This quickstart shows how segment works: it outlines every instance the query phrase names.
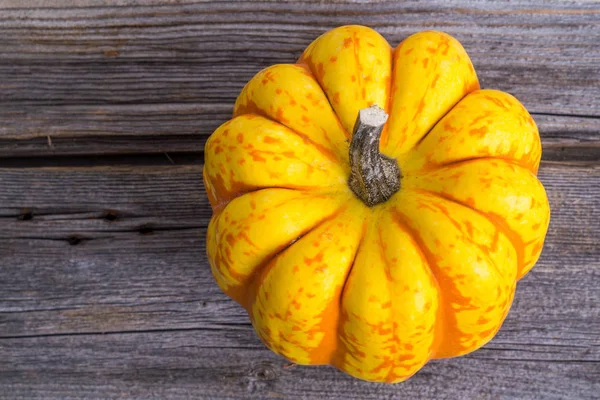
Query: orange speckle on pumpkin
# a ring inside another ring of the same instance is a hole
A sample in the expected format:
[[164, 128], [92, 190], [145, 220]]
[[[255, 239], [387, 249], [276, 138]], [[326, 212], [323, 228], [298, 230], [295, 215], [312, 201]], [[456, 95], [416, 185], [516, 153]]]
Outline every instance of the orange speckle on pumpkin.
[[434, 76], [434, 80], [433, 78], [431, 85], [431, 88], [435, 88], [438, 81], [440, 77], [440, 74], [438, 73]]
[[285, 124], [289, 122], [289, 120], [283, 116], [283, 111], [282, 107], [279, 107], [276, 112], [275, 116], [278, 121]]
[[353, 39], [348, 37], [344, 39], [344, 43], [343, 44], [345, 48], [349, 48], [352, 44], [353, 43]]
[[341, 93], [337, 92], [333, 95], [333, 99], [332, 100], [334, 104], [339, 104], [340, 102], [340, 94]]
[[450, 119], [446, 119], [443, 124], [443, 129], [449, 132], [456, 133], [460, 131], [460, 129], [458, 128], [453, 127], [450, 122]]
[[392, 301], [389, 301], [381, 305], [381, 308], [384, 309], [391, 308], [392, 303], [390, 302]]
[[310, 122], [310, 118], [308, 116], [304, 115], [302, 115], [301, 118], [302, 121], [306, 123]]
[[300, 304], [297, 300], [293, 300], [291, 303], [295, 308], [297, 310], [301, 308], [301, 302]]
[[496, 331], [498, 329], [495, 327], [492, 328], [481, 332], [480, 333], [478, 336], [482, 338], [486, 338], [488, 337]]
[[469, 197], [465, 199], [464, 203], [470, 207], [474, 208], [475, 206], [475, 199], [473, 197]]
[[336, 56], [332, 56], [331, 58], [330, 56], [330, 61], [331, 63], [335, 63], [337, 61], [337, 57]]
[[422, 61], [423, 64], [423, 68], [427, 68], [428, 62], [429, 62], [429, 58], [424, 58]]
[[481, 138], [488, 132], [488, 130], [487, 126], [483, 126], [479, 128], [470, 129], [469, 131], [469, 135], [474, 136]]
[[407, 50], [403, 53], [406, 55], [410, 54], [414, 49], [415, 48], [411, 48]]
[[228, 233], [225, 238], [227, 242], [230, 246], [233, 246], [236, 242], [234, 235], [232, 233]]
[[366, 89], [364, 86], [361, 91], [361, 94], [362, 98], [366, 100]]
[[323, 63], [319, 63], [317, 66], [317, 77], [321, 79], [322, 80], [325, 74]]
[[281, 143], [281, 140], [273, 137], [271, 136], [266, 136], [263, 138], [263, 142], [269, 144]]
[[500, 100], [500, 99], [485, 95], [484, 98], [489, 101], [492, 102], [499, 107], [506, 110], [510, 109]]
[[415, 119], [420, 116], [425, 107], [425, 100], [423, 96], [419, 102], [417, 108], [417, 109], [414, 115], [414, 119]]
[[304, 257], [304, 263], [309, 266], [314, 262], [321, 262], [323, 258], [323, 253], [321, 252], [316, 255], [314, 258]]
[[472, 221], [467, 220], [465, 221], [464, 222], [465, 227], [467, 230], [467, 232], [470, 237], [473, 237], [473, 226], [471, 222]]
[[237, 138], [238, 143], [243, 143], [243, 139], [244, 137], [242, 133], [239, 133], [236, 138]]
[[249, 153], [251, 157], [252, 157], [254, 161], [261, 162], [265, 162], [266, 160], [265, 158], [260, 155], [258, 151], [254, 150]]
[[431, 54], [435, 54], [437, 51], [437, 49], [435, 48], [429, 47], [425, 50]]
[[278, 88], [276, 90], [276, 94], [281, 94], [282, 93], [282, 89]]

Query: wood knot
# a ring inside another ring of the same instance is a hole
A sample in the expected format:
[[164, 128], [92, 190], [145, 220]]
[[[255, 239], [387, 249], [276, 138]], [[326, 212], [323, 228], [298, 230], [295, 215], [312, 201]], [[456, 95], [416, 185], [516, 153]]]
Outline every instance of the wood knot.
[[114, 221], [118, 219], [119, 219], [119, 215], [117, 211], [115, 210], [104, 210], [102, 218], [110, 222]]
[[251, 371], [250, 376], [255, 378], [261, 381], [271, 381], [276, 379], [277, 377], [275, 370], [271, 364], [267, 362], [262, 362], [252, 367]]

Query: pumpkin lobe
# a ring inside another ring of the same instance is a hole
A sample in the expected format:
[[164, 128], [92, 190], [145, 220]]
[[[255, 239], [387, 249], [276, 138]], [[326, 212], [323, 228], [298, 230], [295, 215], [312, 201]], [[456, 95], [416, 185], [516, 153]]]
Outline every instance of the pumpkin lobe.
[[382, 131], [388, 116], [385, 111], [376, 105], [360, 110], [354, 127], [352, 141], [350, 147], [350, 156], [351, 174], [349, 180], [349, 186], [358, 198], [370, 207], [384, 202], [400, 189], [400, 183], [401, 173], [397, 161], [384, 155], [379, 152], [379, 144]]

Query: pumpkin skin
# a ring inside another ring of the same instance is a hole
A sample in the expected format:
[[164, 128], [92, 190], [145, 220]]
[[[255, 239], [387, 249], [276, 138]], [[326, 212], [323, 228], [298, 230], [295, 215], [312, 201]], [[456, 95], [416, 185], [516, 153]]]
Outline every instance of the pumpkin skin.
[[[494, 90], [481, 90], [472, 63], [459, 42], [443, 32], [425, 31], [410, 36], [394, 49], [376, 32], [363, 26], [344, 26], [325, 33], [308, 47], [296, 64], [272, 66], [258, 73], [244, 88], [235, 103], [233, 119], [221, 125], [208, 140], [205, 150], [204, 181], [214, 213], [207, 232], [207, 252], [213, 275], [221, 289], [245, 308], [259, 337], [271, 350], [298, 364], [329, 364], [359, 379], [382, 382], [400, 382], [412, 376], [430, 359], [460, 356], [481, 347], [497, 333], [510, 308], [517, 281], [533, 267], [541, 252], [549, 221], [549, 204], [544, 189], [536, 177], [542, 148], [536, 126], [528, 112], [512, 95]], [[380, 153], [397, 160], [402, 173], [400, 190], [386, 201], [368, 208], [349, 187], [349, 145], [358, 111], [376, 104], [390, 114], [380, 140]]]

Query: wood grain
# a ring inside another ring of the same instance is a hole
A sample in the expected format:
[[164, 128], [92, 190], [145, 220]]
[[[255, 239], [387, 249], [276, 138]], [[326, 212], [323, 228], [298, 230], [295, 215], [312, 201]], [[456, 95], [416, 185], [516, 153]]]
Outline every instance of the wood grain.
[[264, 349], [249, 327], [230, 327], [226, 330], [213, 329], [97, 335], [61, 336], [5, 340], [0, 355], [13, 362], [0, 364], [1, 398], [20, 399], [75, 398], [98, 399], [116, 398], [173, 399], [209, 398], [246, 399], [294, 398], [303, 399], [326, 398], [355, 399], [454, 399], [458, 398], [479, 399], [511, 398], [518, 399], [595, 399], [600, 388], [600, 370], [597, 365], [598, 355], [588, 356], [588, 360], [574, 360], [573, 353], [580, 355], [585, 352], [573, 346], [527, 344], [514, 356], [516, 346], [509, 341], [457, 359], [433, 361], [406, 383], [389, 385], [360, 382], [329, 367], [309, 367], [295, 366]]
[[[204, 253], [204, 234], [209, 214], [201, 182], [201, 166], [176, 166], [121, 168], [56, 168], [0, 170], [0, 186], [7, 189], [0, 194], [0, 220], [5, 228], [0, 235], [0, 255], [0, 286], [7, 288], [0, 300], [0, 359], [11, 361], [0, 366], [0, 383], [7, 398], [65, 398], [69, 392], [85, 398], [109, 398], [121, 395], [144, 398], [188, 398], [209, 397], [253, 398], [318, 396], [325, 393], [342, 398], [377, 398], [400, 395], [410, 398], [456, 396], [495, 398], [501, 396], [516, 398], [594, 398], [600, 379], [600, 293], [595, 288], [600, 276], [598, 237], [600, 230], [600, 168], [543, 164], [539, 174], [547, 189], [553, 209], [552, 222], [542, 257], [532, 272], [519, 283], [514, 306], [498, 336], [483, 349], [464, 358], [431, 363], [406, 384], [391, 386], [359, 383], [330, 368], [283, 367], [289, 363], [265, 350], [254, 334], [244, 310], [220, 292], [211, 275]], [[70, 182], [68, 191], [59, 182]]]
[[[52, 156], [99, 154], [141, 154], [171, 152], [183, 152], [202, 153], [207, 139], [216, 128], [231, 117], [232, 105], [219, 105], [175, 104], [166, 103], [146, 105], [58, 106], [43, 110], [31, 115], [17, 107], [0, 106], [0, 120], [6, 121], [0, 128], [0, 166], [4, 165], [1, 157]], [[544, 148], [543, 159], [549, 161], [575, 161], [600, 162], [600, 118], [588, 117], [533, 114], [538, 126]]]
[[[544, 140], [544, 121], [553, 115], [566, 120], [571, 129], [586, 130], [592, 117], [600, 117], [600, 10], [598, 3], [582, 1], [543, 4], [533, 1], [503, 2], [451, 1], [438, 0], [431, 2], [377, 2], [366, 9], [360, 2], [307, 3], [285, 2], [192, 3], [166, 2], [76, 2], [54, 1], [46, 8], [27, 7], [15, 2], [6, 2], [0, 16], [0, 100], [0, 156], [182, 151], [200, 151], [208, 134], [229, 117], [231, 106], [242, 87], [257, 71], [271, 64], [293, 62], [313, 39], [330, 28], [347, 23], [370, 24], [395, 45], [410, 34], [422, 29], [439, 29], [453, 34], [463, 43], [473, 60], [483, 87], [500, 89], [515, 94], [540, 121]], [[597, 121], [592, 134], [583, 144], [575, 145], [568, 140], [558, 146], [568, 149], [561, 155], [551, 149], [548, 159], [572, 159], [576, 153], [585, 153], [587, 160], [597, 160], [599, 143]], [[47, 145], [49, 135], [54, 146]]]
[[[390, 1], [262, 1], [233, 2], [162, 0], [4, 0], [0, 2], [0, 360], [0, 399], [99, 399], [122, 398], [159, 399], [237, 398], [442, 399], [596, 399], [600, 390], [600, 214], [600, 8], [594, 0], [545, 2], [529, 0], [483, 2], [478, 0]], [[553, 208], [550, 228], [540, 263], [519, 283], [513, 307], [499, 334], [482, 349], [464, 357], [431, 362], [408, 382], [392, 386], [359, 382], [329, 367], [296, 367], [266, 349], [255, 334], [243, 309], [223, 294], [212, 278], [205, 254], [205, 232], [211, 212], [203, 189], [200, 162], [207, 136], [231, 115], [232, 104], [244, 84], [259, 70], [272, 64], [293, 62], [313, 39], [330, 28], [351, 23], [373, 26], [393, 45], [418, 30], [439, 29], [458, 37], [472, 58], [483, 86], [514, 93], [532, 113], [540, 129], [544, 150], [540, 174]]]

